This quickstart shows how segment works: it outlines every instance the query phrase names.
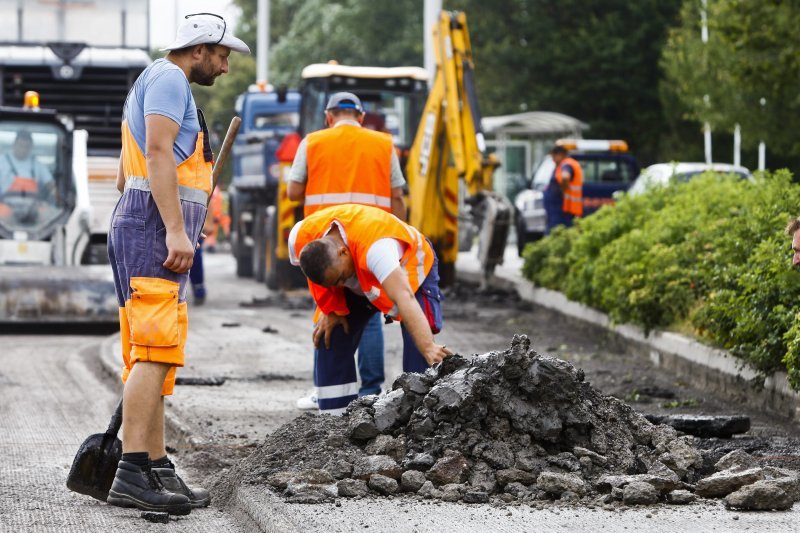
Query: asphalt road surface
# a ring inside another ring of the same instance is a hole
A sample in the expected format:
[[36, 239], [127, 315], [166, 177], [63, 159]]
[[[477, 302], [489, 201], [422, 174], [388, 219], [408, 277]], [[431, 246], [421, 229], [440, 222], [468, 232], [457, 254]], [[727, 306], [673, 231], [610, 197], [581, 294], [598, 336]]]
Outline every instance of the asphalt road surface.
[[[622, 510], [555, 505], [542, 510], [525, 507], [470, 506], [403, 499], [340, 500], [340, 505], [288, 505], [256, 486], [240, 490], [238, 511], [200, 510], [167, 526], [148, 524], [136, 511], [111, 507], [65, 489], [65, 479], [75, 452], [86, 435], [104, 431], [119, 394], [115, 339], [106, 335], [52, 334], [52, 328], [0, 336], [0, 505], [0, 531], [138, 531], [157, 527], [177, 531], [421, 531], [798, 531], [800, 511], [781, 513], [732, 513], [717, 501], [683, 507], [659, 506]], [[225, 378], [221, 386], [180, 385], [168, 403], [169, 415], [182, 426], [170, 433], [169, 446], [189, 480], [210, 486], [233, 462], [250, 452], [272, 430], [299, 414], [293, 402], [311, 386], [310, 312], [300, 293], [282, 301], [251, 280], [236, 280], [231, 256], [222, 254], [206, 256], [208, 300], [204, 307], [192, 307], [188, 365], [179, 375], [188, 378]], [[748, 413], [753, 417], [752, 438], [783, 442], [799, 436], [795, 426], [684, 385], [680, 379], [650, 365], [645, 354], [632, 353], [603, 332], [565, 319], [556, 313], [527, 306], [504, 294], [481, 294], [468, 287], [451, 292], [445, 306], [445, 329], [438, 339], [466, 354], [506, 348], [513, 333], [528, 333], [536, 350], [568, 358], [586, 370], [587, 379], [604, 392], [629, 398], [641, 412], [664, 410], [665, 399], [635, 392], [647, 390], [671, 393], [683, 412]], [[400, 371], [402, 347], [398, 325], [385, 328], [387, 388]]]

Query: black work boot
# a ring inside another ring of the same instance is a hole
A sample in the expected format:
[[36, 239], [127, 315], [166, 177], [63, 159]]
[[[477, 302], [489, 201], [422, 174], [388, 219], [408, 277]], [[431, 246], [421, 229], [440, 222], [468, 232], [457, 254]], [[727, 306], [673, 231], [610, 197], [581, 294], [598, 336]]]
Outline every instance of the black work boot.
[[136, 465], [125, 461], [120, 461], [114, 480], [107, 499], [108, 504], [123, 507], [135, 507], [141, 510], [149, 511], [164, 512], [175, 515], [189, 515], [192, 507], [187, 496], [166, 491], [157, 473], [151, 469], [143, 469]]
[[157, 473], [165, 488], [167, 490], [176, 494], [181, 494], [187, 496], [192, 507], [194, 508], [207, 507], [210, 503], [211, 499], [209, 493], [206, 489], [198, 487], [188, 487], [181, 477], [176, 474], [173, 463], [169, 462], [167, 467], [152, 467], [152, 470]]

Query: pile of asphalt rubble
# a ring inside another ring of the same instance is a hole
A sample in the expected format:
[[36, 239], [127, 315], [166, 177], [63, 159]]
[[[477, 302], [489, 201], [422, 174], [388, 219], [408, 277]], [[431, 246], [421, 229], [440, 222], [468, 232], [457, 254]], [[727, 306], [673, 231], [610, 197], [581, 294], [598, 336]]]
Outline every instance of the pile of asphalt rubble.
[[515, 336], [509, 349], [471, 357], [453, 356], [423, 374], [406, 373], [397, 378], [391, 391], [383, 395], [363, 397], [353, 402], [342, 417], [304, 415], [279, 429], [227, 475], [217, 487], [222, 502], [242, 483], [267, 485], [293, 503], [320, 503], [340, 498], [413, 496], [450, 502], [542, 505], [554, 500], [595, 505], [687, 504], [698, 498], [724, 498], [728, 508], [760, 510], [787, 509], [800, 498], [800, 479], [794, 471], [756, 465], [756, 460], [741, 449], [719, 458], [706, 457], [692, 445], [691, 437], [681, 436], [670, 426], [653, 425], [619, 399], [604, 396], [584, 381], [583, 372], [565, 361], [533, 352], [527, 336]]

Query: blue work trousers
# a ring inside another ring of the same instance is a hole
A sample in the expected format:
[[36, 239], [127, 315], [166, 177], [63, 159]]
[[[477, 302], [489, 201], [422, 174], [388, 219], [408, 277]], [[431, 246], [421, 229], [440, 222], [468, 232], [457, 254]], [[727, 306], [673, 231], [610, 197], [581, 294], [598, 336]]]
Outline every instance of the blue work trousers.
[[380, 313], [376, 312], [368, 321], [363, 331], [357, 352], [358, 370], [361, 382], [358, 394], [362, 396], [373, 394], [379, 394], [385, 379], [384, 370], [384, 348], [383, 321]]
[[[332, 331], [329, 349], [324, 347], [324, 340], [315, 351], [315, 383], [317, 387], [318, 406], [321, 412], [333, 414], [342, 414], [349, 403], [358, 397], [358, 387], [354, 355], [361, 341], [367, 324], [379, 314], [366, 298], [345, 289], [346, 302], [350, 313], [348, 317], [349, 333], [345, 333], [343, 328], [337, 327]], [[438, 333], [442, 328], [441, 295], [439, 288], [438, 260], [435, 260], [433, 267], [415, 295], [428, 321], [433, 333]], [[406, 330], [401, 324], [404, 342], [403, 351], [403, 371], [408, 372], [424, 372], [429, 366]]]

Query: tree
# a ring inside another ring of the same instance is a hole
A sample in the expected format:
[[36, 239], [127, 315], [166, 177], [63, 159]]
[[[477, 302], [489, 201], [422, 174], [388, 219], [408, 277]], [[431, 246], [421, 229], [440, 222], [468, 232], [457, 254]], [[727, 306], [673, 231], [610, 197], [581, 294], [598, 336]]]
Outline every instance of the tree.
[[535, 109], [562, 112], [576, 117], [590, 124], [592, 137], [626, 138], [644, 161], [658, 158], [660, 138], [665, 122], [658, 90], [661, 75], [659, 60], [669, 27], [677, 23], [681, 0], [560, 0], [498, 0], [491, 2], [476, 0], [453, 0], [446, 5], [467, 12], [475, 58], [478, 88], [486, 114], [503, 114]]
[[753, 2], [742, 0], [708, 0], [708, 19], [709, 39], [705, 45], [700, 39], [700, 0], [686, 0], [681, 11], [681, 24], [671, 32], [663, 56], [665, 75], [665, 89], [682, 105], [686, 118], [710, 122], [715, 131], [732, 131], [736, 123], [742, 125], [744, 146], [754, 147], [760, 140], [765, 140], [772, 149], [788, 156], [800, 156], [800, 143], [795, 133], [800, 125], [800, 100], [797, 96], [797, 80], [800, 76], [800, 41], [795, 30], [800, 22], [800, 7], [797, 3], [772, 0]]

